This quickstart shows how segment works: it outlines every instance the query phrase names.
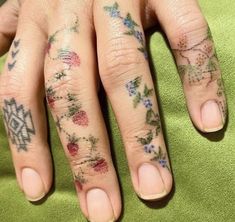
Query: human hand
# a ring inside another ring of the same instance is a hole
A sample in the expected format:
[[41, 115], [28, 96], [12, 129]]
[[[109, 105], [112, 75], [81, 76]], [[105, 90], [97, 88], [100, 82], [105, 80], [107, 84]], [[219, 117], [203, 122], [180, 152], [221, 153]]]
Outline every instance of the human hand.
[[[19, 21], [8, 13], [9, 17], [0, 23], [2, 53], [6, 51], [11, 41], [11, 37], [15, 36], [3, 73], [0, 80], [2, 107], [19, 184], [28, 199], [34, 201], [43, 197], [50, 189], [52, 177], [51, 160], [47, 142], [45, 114], [43, 101], [44, 95], [43, 88], [45, 84], [47, 101], [57, 124], [62, 143], [71, 165], [82, 211], [92, 221], [106, 221], [119, 216], [121, 208], [120, 196], [116, 174], [111, 159], [107, 137], [97, 95], [98, 85], [97, 63], [98, 61], [100, 77], [114, 109], [122, 134], [127, 153], [134, 189], [141, 198], [150, 200], [162, 198], [169, 193], [172, 185], [172, 176], [161, 129], [155, 94], [147, 59], [143, 30], [155, 25], [158, 19], [164, 28], [176, 58], [183, 84], [191, 118], [198, 129], [204, 132], [216, 131], [223, 127], [226, 115], [226, 105], [221, 77], [212, 39], [205, 21], [195, 1], [166, 1], [162, 3], [151, 1], [119, 1], [115, 4], [111, 1], [70, 1], [69, 6], [67, 1], [41, 2], [22, 1]], [[17, 7], [17, 1], [8, 1], [1, 9], [1, 16], [12, 10], [12, 4]], [[96, 62], [95, 32], [97, 36], [97, 46], [98, 60]], [[203, 104], [211, 105], [209, 110], [202, 108]], [[211, 102], [205, 103], [212, 100], [219, 104], [219, 109]], [[45, 63], [41, 60], [45, 55]], [[43, 67], [45, 75], [45, 83], [43, 75]]]

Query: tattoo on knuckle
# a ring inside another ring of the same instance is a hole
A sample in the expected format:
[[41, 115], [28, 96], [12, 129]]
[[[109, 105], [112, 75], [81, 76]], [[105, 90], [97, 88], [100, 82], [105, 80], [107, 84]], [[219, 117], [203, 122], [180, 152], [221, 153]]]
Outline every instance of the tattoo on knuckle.
[[121, 13], [119, 5], [116, 1], [112, 6], [106, 6], [104, 7], [104, 11], [106, 11], [112, 19], [117, 19], [121, 20], [123, 24], [126, 28], [126, 30], [123, 34], [127, 36], [134, 37], [138, 43], [139, 45], [137, 48], [138, 51], [144, 55], [145, 59], [148, 59], [148, 55], [145, 42], [144, 35], [140, 27], [133, 19], [130, 13], [127, 13], [126, 16], [122, 16]]

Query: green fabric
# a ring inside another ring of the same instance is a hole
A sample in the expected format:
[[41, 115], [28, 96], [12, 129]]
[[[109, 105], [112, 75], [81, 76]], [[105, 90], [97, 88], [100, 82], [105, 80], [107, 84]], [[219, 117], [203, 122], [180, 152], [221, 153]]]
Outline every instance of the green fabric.
[[[117, 125], [110, 107], [106, 117], [109, 121], [113, 148], [116, 160], [116, 164], [123, 193], [124, 211], [121, 221], [126, 222], [136, 222], [140, 221], [151, 222], [223, 222], [235, 222], [235, 123], [235, 102], [234, 98], [235, 86], [235, 38], [235, 18], [234, 14], [235, 0], [216, 0], [210, 1], [204, 0], [200, 2], [210, 25], [214, 38], [224, 76], [229, 108], [229, 122], [224, 131], [206, 136], [199, 133], [192, 125], [188, 116], [180, 81], [178, 77], [173, 59], [164, 39], [160, 33], [153, 33], [150, 38], [150, 49], [153, 59], [153, 71], [157, 75], [158, 83], [156, 83], [160, 100], [163, 124], [165, 128], [165, 134], [174, 174], [175, 188], [169, 203], [165, 200], [155, 204], [147, 205], [138, 199], [132, 189], [131, 182], [123, 147]], [[54, 122], [50, 121], [51, 131], [51, 147], [54, 159], [55, 169], [55, 190], [44, 203], [36, 205], [31, 204], [25, 200], [23, 194], [18, 190], [7, 141], [2, 122], [0, 120], [0, 221], [7, 222], [44, 222], [53, 221], [60, 222], [65, 221], [72, 222], [76, 221], [81, 222], [86, 221], [83, 217], [77, 204], [75, 191], [72, 181], [72, 176], [55, 130]]]

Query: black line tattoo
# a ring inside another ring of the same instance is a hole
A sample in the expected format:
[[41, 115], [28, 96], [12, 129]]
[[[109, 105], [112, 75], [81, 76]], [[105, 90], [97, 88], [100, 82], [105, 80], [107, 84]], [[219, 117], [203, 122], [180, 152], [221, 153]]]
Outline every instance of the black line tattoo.
[[13, 48], [11, 52], [11, 58], [13, 61], [8, 63], [8, 70], [11, 71], [15, 66], [17, 62], [17, 58], [16, 60], [18, 54], [20, 50], [19, 51], [20, 39], [17, 40], [14, 40], [13, 43]]
[[27, 146], [31, 141], [31, 135], [35, 135], [35, 128], [33, 122], [32, 115], [30, 110], [26, 111], [23, 105], [19, 105], [17, 104], [15, 99], [13, 98], [8, 101], [9, 100], [4, 100], [5, 105], [3, 109], [4, 119], [8, 132], [8, 135], [11, 140], [11, 142], [17, 146], [18, 151], [22, 150], [27, 151]]

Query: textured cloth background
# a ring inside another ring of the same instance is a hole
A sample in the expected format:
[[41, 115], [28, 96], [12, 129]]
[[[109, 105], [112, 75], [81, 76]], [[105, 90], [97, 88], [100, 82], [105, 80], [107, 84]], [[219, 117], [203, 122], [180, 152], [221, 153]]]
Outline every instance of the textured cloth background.
[[[109, 126], [112, 148], [114, 152], [116, 166], [120, 177], [120, 184], [122, 188], [124, 206], [121, 221], [126, 222], [210, 222], [235, 222], [235, 216], [235, 110], [235, 101], [234, 97], [235, 87], [235, 0], [201, 0], [201, 5], [210, 25], [214, 38], [223, 73], [228, 98], [229, 112], [229, 119], [228, 124], [224, 131], [208, 135], [202, 135], [193, 127], [188, 116], [180, 81], [178, 77], [173, 59], [164, 39], [160, 33], [155, 33], [150, 36], [150, 50], [153, 60], [153, 74], [157, 76], [156, 87], [158, 91], [160, 105], [162, 112], [162, 119], [165, 132], [165, 136], [168, 147], [174, 174], [175, 186], [171, 196], [166, 200], [153, 204], [147, 204], [139, 200], [132, 190], [126, 159], [118, 128], [112, 112], [109, 106], [105, 117]], [[81, 214], [77, 202], [71, 174], [55, 129], [54, 123], [50, 120], [51, 136], [51, 148], [54, 160], [55, 170], [55, 182], [53, 191], [46, 201], [41, 204], [35, 205], [28, 202], [18, 188], [16, 182], [11, 158], [2, 121], [0, 119], [0, 222], [60, 222], [64, 221], [71, 222], [81, 222], [86, 221]]]

